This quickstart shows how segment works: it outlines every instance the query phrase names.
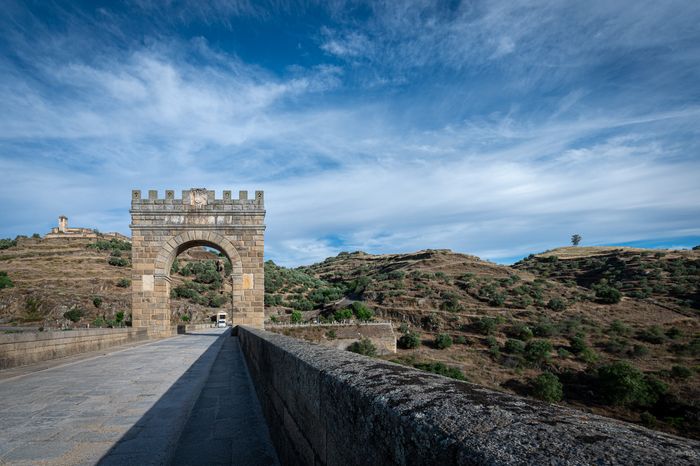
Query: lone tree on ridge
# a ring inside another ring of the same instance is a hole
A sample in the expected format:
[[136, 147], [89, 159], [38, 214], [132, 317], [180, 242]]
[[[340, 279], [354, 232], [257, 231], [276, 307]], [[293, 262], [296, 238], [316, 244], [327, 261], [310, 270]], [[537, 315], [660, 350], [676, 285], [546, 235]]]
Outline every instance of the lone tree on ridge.
[[578, 234], [573, 234], [571, 238], [571, 242], [573, 246], [578, 246], [582, 239], [582, 237]]

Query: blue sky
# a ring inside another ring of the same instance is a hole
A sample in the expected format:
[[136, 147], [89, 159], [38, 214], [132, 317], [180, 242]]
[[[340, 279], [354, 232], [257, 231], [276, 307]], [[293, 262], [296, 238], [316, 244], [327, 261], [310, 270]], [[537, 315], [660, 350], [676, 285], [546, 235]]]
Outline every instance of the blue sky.
[[0, 17], [0, 197], [0, 237], [47, 232], [61, 213], [74, 225], [128, 233], [130, 190], [193, 188], [266, 190], [267, 211], [266, 257], [286, 265], [308, 264], [344, 250], [383, 253], [445, 247], [502, 263], [567, 243], [572, 233], [582, 234], [584, 244], [634, 244], [686, 247], [700, 243], [700, 4], [696, 1], [513, 1], [436, 2], [276, 1], [270, 2], [131, 1], [127, 2], [4, 2]]

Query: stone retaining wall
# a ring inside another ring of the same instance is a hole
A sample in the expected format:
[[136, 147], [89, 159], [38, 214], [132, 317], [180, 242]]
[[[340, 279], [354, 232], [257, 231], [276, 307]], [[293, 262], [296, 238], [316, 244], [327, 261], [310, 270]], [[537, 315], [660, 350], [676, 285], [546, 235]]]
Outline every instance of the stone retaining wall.
[[85, 352], [94, 351], [128, 343], [147, 340], [148, 336], [147, 329], [123, 328], [113, 329], [85, 329], [65, 331], [27, 332], [0, 335], [0, 370], [73, 355]]
[[700, 442], [660, 433], [634, 425], [487, 389], [387, 362], [313, 344], [249, 327], [237, 327], [237, 333], [281, 464], [298, 465], [359, 465], [376, 464], [399, 465], [506, 464], [700, 464]]

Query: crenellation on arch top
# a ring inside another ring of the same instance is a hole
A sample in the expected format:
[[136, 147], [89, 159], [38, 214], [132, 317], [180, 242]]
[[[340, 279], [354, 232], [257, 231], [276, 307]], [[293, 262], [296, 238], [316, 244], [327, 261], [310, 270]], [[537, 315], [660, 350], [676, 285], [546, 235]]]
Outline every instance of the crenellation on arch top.
[[234, 198], [231, 190], [222, 190], [221, 197], [217, 197], [215, 190], [209, 190], [205, 188], [193, 188], [181, 191], [181, 196], [177, 198], [174, 190], [165, 190], [161, 198], [158, 190], [147, 190], [147, 196], [143, 195], [141, 190], [136, 189], [132, 190], [131, 203], [132, 211], [155, 211], [163, 209], [170, 210], [175, 206], [188, 209], [214, 211], [257, 210], [264, 208], [264, 191], [256, 190], [253, 199], [249, 198], [248, 191], [244, 190], [239, 191], [238, 198]]

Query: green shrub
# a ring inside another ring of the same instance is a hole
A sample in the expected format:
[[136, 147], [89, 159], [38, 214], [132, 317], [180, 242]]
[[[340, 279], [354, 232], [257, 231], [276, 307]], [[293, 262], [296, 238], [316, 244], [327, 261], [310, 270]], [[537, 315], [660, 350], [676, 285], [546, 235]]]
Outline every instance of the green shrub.
[[533, 332], [528, 325], [520, 324], [516, 324], [509, 330], [508, 334], [514, 338], [524, 341], [530, 340], [533, 336]]
[[626, 340], [617, 338], [619, 339], [612, 339], [606, 342], [604, 346], [605, 351], [612, 354], [620, 354], [625, 352], [628, 348], [628, 344]]
[[290, 319], [292, 323], [298, 323], [302, 322], [303, 317], [301, 312], [297, 310], [293, 310], [295, 311], [292, 311]]
[[483, 317], [474, 324], [478, 332], [484, 335], [489, 335], [494, 333], [497, 327], [497, 323], [496, 319], [488, 317]]
[[351, 309], [349, 308], [344, 308], [346, 309], [341, 309], [336, 311], [333, 316], [335, 320], [339, 322], [343, 321], [350, 320], [353, 318], [353, 314]]
[[83, 317], [84, 313], [82, 309], [75, 307], [70, 309], [63, 314], [63, 317], [75, 323], [79, 321]]
[[549, 337], [555, 335], [557, 332], [557, 327], [548, 320], [539, 320], [532, 328], [532, 332], [535, 336], [542, 337]]
[[457, 312], [463, 309], [460, 302], [459, 297], [456, 293], [450, 292], [446, 292], [442, 294], [443, 303], [442, 301], [441, 308], [444, 310], [451, 312]]
[[619, 320], [614, 320], [610, 325], [608, 331], [610, 333], [618, 335], [623, 336], [629, 335], [631, 332], [631, 328]]
[[687, 367], [680, 365], [674, 365], [671, 369], [671, 377], [679, 379], [686, 379], [692, 376], [692, 370]]
[[14, 284], [8, 275], [6, 271], [0, 271], [0, 289], [9, 288], [10, 288], [14, 287]]
[[353, 302], [351, 308], [353, 313], [359, 321], [371, 321], [374, 315], [374, 312], [362, 303], [360, 302]]
[[453, 341], [449, 334], [441, 333], [436, 336], [436, 337], [434, 341], [436, 348], [441, 349], [445, 349], [450, 347], [453, 343]]
[[528, 295], [521, 295], [517, 297], [515, 301], [515, 305], [520, 308], [526, 308], [532, 305], [533, 303], [533, 299]]
[[556, 402], [561, 400], [563, 396], [563, 388], [561, 383], [556, 375], [548, 372], [546, 372], [539, 375], [534, 381], [532, 385], [532, 393], [535, 397], [548, 402]]
[[353, 342], [348, 348], [349, 351], [363, 355], [371, 357], [375, 357], [377, 354], [377, 349], [375, 345], [368, 339], [362, 339], [359, 341]]
[[129, 261], [127, 259], [119, 257], [110, 257], [108, 260], [109, 265], [115, 266], [122, 267], [129, 265]]
[[499, 292], [494, 292], [489, 296], [489, 300], [488, 301], [490, 306], [498, 307], [503, 306], [505, 302], [505, 296], [503, 293]]
[[92, 326], [95, 327], [102, 327], [106, 326], [107, 323], [103, 317], [97, 316], [92, 322]]
[[515, 354], [519, 354], [523, 353], [526, 344], [522, 341], [517, 339], [508, 339], [504, 346], [504, 351], [508, 353]]
[[585, 362], [589, 364], [591, 364], [597, 361], [599, 357], [597, 353], [593, 350], [590, 348], [586, 348], [578, 354], [578, 358]]
[[206, 296], [208, 300], [208, 306], [217, 308], [223, 306], [228, 300], [226, 295], [217, 293], [212, 291], [207, 294]]
[[523, 354], [526, 360], [536, 365], [539, 365], [547, 361], [553, 348], [551, 343], [547, 340], [531, 340], [526, 345]]
[[461, 335], [454, 337], [454, 343], [459, 344], [465, 345], [468, 344], [468, 341], [466, 337]]
[[498, 343], [495, 338], [491, 337], [487, 337], [487, 342], [489, 347], [488, 351], [491, 356], [495, 359], [498, 360], [500, 357], [500, 348]]
[[87, 245], [87, 248], [91, 248], [105, 251], [108, 250], [123, 250], [125, 251], [133, 249], [131, 243], [127, 241], [123, 241], [115, 238], [108, 240], [98, 240], [94, 243]]
[[620, 302], [622, 295], [619, 290], [615, 288], [608, 285], [600, 285], [595, 288], [595, 295], [598, 300], [603, 303], [608, 304], [614, 304]]
[[184, 322], [188, 322], [190, 321], [190, 317], [187, 315], [183, 315], [182, 314], [181, 319]]
[[119, 287], [123, 288], [127, 288], [131, 286], [131, 280], [127, 278], [122, 278], [118, 280], [116, 286]]
[[442, 363], [438, 362], [433, 362], [431, 363], [418, 363], [414, 364], [414, 367], [422, 370], [434, 373], [451, 378], [459, 380], [466, 380], [466, 378], [462, 372], [458, 368], [449, 367]]
[[636, 338], [639, 340], [647, 342], [653, 344], [659, 344], [663, 343], [666, 339], [662, 329], [658, 326], [652, 326], [637, 333]]
[[399, 338], [397, 343], [400, 348], [407, 349], [412, 349], [416, 348], [420, 346], [421, 342], [420, 338], [418, 334], [414, 332], [407, 332]]
[[667, 388], [664, 384], [655, 379], [646, 376], [638, 369], [625, 362], [616, 362], [600, 367], [597, 372], [598, 378], [597, 388], [600, 398], [609, 403], [619, 405], [651, 406], [658, 400], [659, 396], [666, 392]]
[[579, 354], [589, 348], [587, 344], [584, 335], [578, 334], [570, 339], [570, 351], [575, 354]]
[[100, 308], [103, 302], [103, 300], [101, 297], [97, 296], [93, 298], [93, 301], [92, 301], [95, 308]]
[[427, 330], [434, 331], [440, 329], [440, 322], [438, 318], [435, 314], [431, 314], [427, 316], [424, 316], [421, 320], [422, 327]]
[[119, 312], [115, 313], [115, 321], [120, 327], [123, 322], [125, 317], [125, 312], [123, 311], [117, 311]]
[[328, 340], [333, 340], [337, 338], [337, 336], [336, 331], [331, 329], [325, 333], [326, 338], [330, 339]]
[[370, 279], [366, 276], [362, 276], [355, 279], [351, 281], [348, 285], [348, 292], [353, 293], [359, 296], [363, 294], [370, 283]]
[[670, 329], [666, 331], [666, 336], [670, 339], [674, 340], [677, 339], [683, 335], [682, 331], [676, 327], [671, 327]]
[[550, 299], [547, 304], [547, 307], [552, 310], [557, 311], [561, 311], [565, 310], [567, 306], [565, 301], [561, 298], [557, 297]]
[[[300, 298], [292, 299], [289, 304], [292, 307], [298, 310], [303, 311], [311, 311], [314, 307], [313, 303], [309, 300], [303, 297]], [[352, 311], [349, 312], [352, 314]]]
[[4, 238], [6, 239], [0, 239], [0, 250], [8, 249], [8, 248], [16, 246], [17, 242], [17, 239], [13, 240], [9, 238]]
[[635, 344], [632, 348], [628, 353], [631, 357], [635, 357], [636, 358], [645, 356], [649, 353], [649, 349], [645, 346], [643, 345]]

